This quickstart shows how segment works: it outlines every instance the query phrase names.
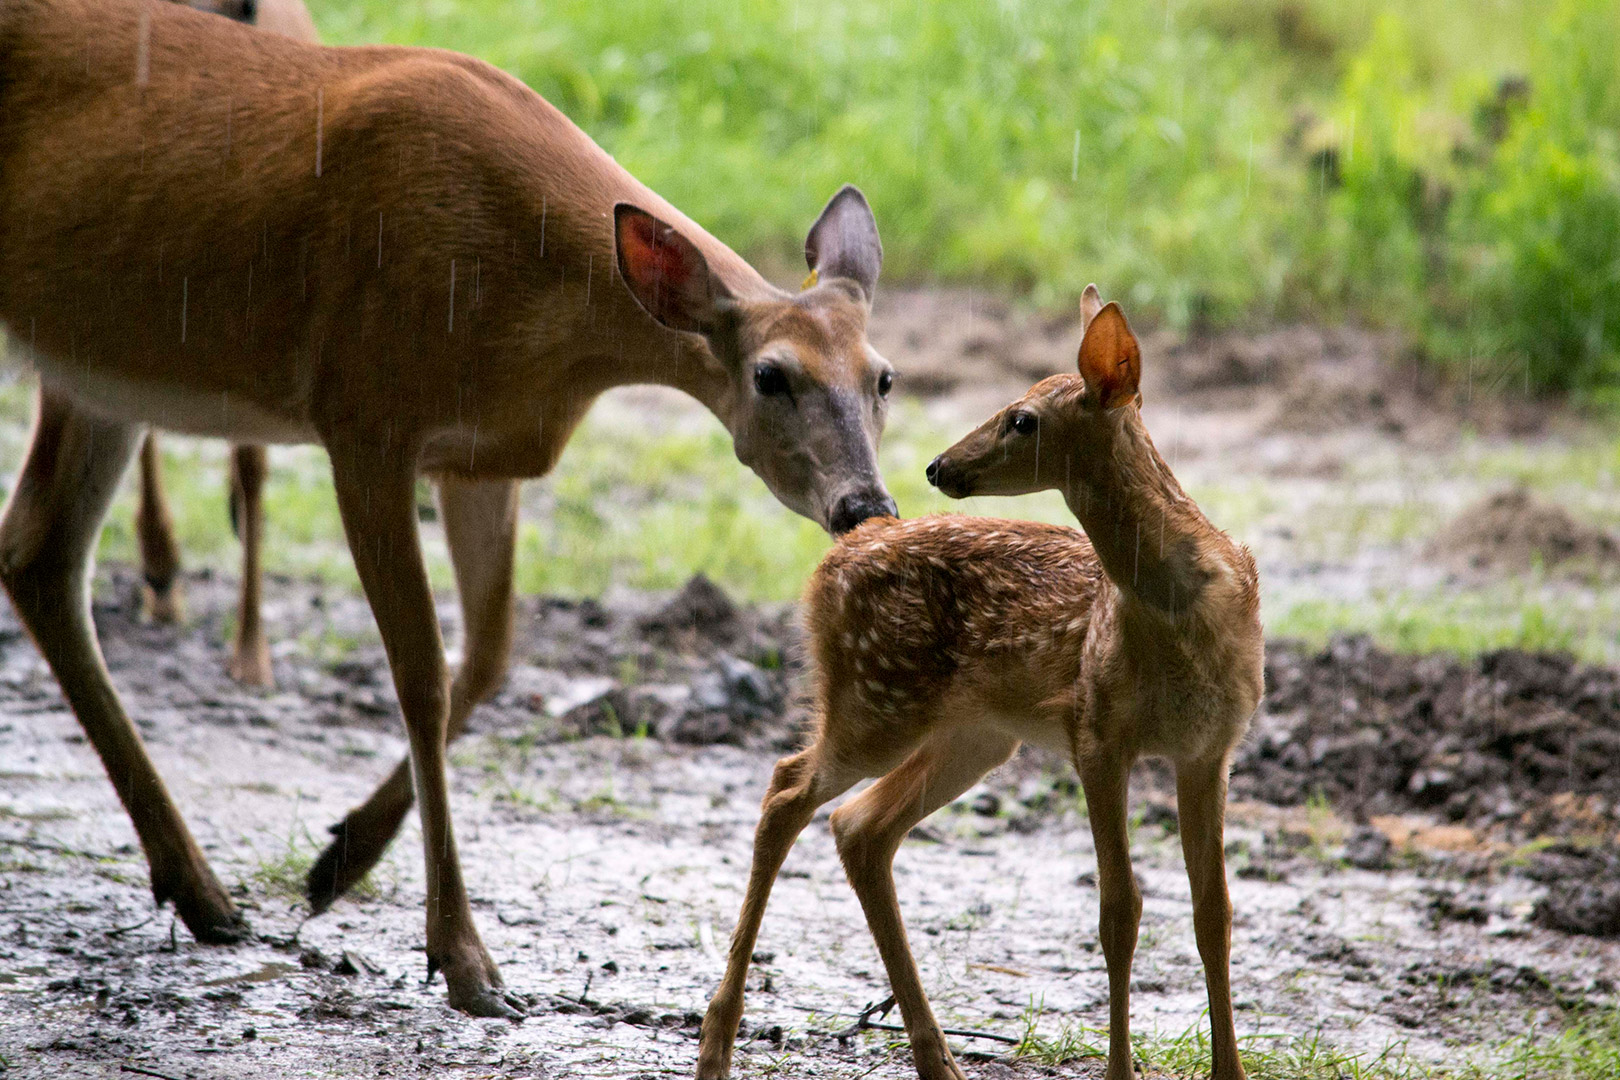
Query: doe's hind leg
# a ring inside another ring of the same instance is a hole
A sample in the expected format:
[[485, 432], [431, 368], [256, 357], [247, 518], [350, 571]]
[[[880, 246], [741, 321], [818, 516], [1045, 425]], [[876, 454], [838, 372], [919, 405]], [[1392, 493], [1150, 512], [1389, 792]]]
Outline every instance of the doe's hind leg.
[[172, 900], [180, 917], [199, 941], [220, 943], [241, 940], [249, 929], [202, 856], [110, 682], [90, 617], [89, 582], [95, 544], [104, 516], [141, 436], [140, 429], [76, 411], [70, 403], [41, 390], [31, 448], [0, 522], [0, 577], [24, 625], [50, 665], [68, 701], [100, 758], [133, 824], [148, 859], [154, 896], [159, 903]]

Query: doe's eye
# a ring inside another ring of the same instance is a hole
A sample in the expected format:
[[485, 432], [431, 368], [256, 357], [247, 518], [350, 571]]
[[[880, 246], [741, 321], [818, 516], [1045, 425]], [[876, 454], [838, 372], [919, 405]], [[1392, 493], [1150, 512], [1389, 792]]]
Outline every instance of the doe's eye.
[[1026, 412], [1018, 412], [1013, 415], [1009, 422], [1009, 429], [1013, 432], [1020, 435], [1030, 435], [1036, 432], [1038, 425], [1037, 419], [1033, 414]]
[[886, 397], [892, 389], [894, 380], [893, 373], [889, 371], [885, 371], [880, 374], [877, 384], [877, 388], [880, 395]]
[[778, 365], [766, 362], [758, 364], [754, 370], [754, 385], [757, 392], [763, 396], [773, 396], [789, 393], [789, 384], [786, 374]]

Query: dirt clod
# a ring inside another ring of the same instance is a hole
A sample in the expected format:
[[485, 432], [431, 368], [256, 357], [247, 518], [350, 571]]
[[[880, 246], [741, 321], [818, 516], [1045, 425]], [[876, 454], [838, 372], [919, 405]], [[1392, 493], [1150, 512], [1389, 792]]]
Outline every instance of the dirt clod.
[[1620, 538], [1600, 527], [1581, 520], [1563, 508], [1539, 498], [1523, 487], [1518, 487], [1492, 495], [1460, 512], [1431, 542], [1426, 555], [1463, 573], [1522, 573], [1538, 567], [1548, 571], [1606, 574], [1620, 572]]

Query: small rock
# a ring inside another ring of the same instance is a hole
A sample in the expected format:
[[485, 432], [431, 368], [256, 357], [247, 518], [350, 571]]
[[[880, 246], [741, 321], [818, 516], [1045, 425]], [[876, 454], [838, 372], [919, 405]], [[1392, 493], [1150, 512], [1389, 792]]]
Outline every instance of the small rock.
[[999, 815], [1002, 803], [1001, 797], [991, 791], [984, 791], [977, 795], [970, 803], [971, 810], [976, 814], [987, 817], [995, 817]]
[[1390, 867], [1393, 848], [1391, 841], [1382, 831], [1369, 826], [1358, 829], [1345, 844], [1344, 859], [1352, 866], [1367, 870], [1384, 870]]

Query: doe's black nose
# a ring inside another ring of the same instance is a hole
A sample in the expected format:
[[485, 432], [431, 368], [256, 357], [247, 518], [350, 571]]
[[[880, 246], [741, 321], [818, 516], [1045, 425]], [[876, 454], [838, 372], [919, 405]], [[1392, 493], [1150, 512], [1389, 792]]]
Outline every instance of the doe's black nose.
[[829, 529], [835, 535], [841, 535], [853, 529], [870, 518], [882, 516], [897, 516], [897, 507], [892, 497], [886, 494], [863, 493], [846, 495], [840, 498], [834, 508], [829, 521]]
[[940, 457], [936, 456], [926, 467], [926, 479], [931, 486], [937, 486], [940, 467]]

